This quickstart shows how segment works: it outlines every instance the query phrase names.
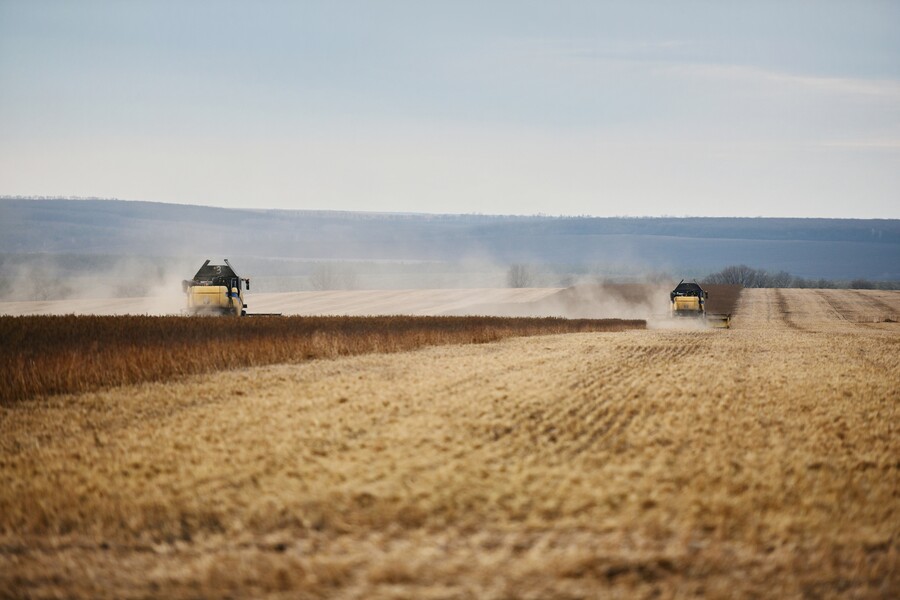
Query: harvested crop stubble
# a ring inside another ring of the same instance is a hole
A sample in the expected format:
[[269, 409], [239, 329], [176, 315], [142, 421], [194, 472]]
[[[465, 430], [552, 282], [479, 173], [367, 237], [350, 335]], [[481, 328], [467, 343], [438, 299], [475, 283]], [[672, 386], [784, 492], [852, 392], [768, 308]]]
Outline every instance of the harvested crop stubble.
[[0, 388], [0, 404], [46, 395], [82, 392], [112, 386], [164, 379], [225, 369], [376, 352], [396, 352], [428, 345], [484, 343], [515, 336], [584, 332], [620, 331], [645, 327], [645, 321], [610, 319], [605, 320], [541, 318], [521, 319], [486, 317], [291, 317], [258, 319], [161, 317], [135, 316], [125, 317], [69, 316], [0, 317], [0, 369], [5, 385]]
[[[900, 324], [851, 321], [814, 290], [770, 290], [744, 290], [730, 330], [646, 330], [509, 339], [493, 344], [445, 346], [240, 370], [0, 406], [0, 597], [136, 598], [564, 598], [900, 598], [900, 439], [897, 428], [900, 399]], [[849, 292], [827, 298], [839, 307], [861, 300]], [[900, 306], [900, 292], [878, 298], [890, 307]]]

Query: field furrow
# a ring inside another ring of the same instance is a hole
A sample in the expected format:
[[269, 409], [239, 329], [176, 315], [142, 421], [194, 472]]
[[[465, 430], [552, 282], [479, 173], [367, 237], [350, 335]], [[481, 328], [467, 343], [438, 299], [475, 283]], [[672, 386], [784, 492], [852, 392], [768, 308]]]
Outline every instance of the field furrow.
[[840, 314], [845, 320], [855, 323], [876, 324], [888, 322], [896, 322], [900, 313], [900, 308], [878, 297], [879, 292], [856, 290], [851, 291], [835, 290], [821, 290], [820, 293], [834, 310]]

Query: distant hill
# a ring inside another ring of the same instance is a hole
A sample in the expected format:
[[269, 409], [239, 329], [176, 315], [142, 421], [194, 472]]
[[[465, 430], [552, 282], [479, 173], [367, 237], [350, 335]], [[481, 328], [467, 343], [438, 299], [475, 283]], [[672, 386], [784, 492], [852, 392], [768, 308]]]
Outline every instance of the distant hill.
[[293, 259], [369, 261], [483, 261], [498, 264], [590, 265], [613, 272], [660, 271], [702, 273], [739, 263], [810, 278], [900, 280], [900, 220], [729, 218], [618, 218], [404, 214], [236, 209], [111, 200], [24, 199], [0, 197], [0, 254], [13, 255], [41, 253], [56, 255], [106, 255], [140, 257], [226, 256], [234, 260]]

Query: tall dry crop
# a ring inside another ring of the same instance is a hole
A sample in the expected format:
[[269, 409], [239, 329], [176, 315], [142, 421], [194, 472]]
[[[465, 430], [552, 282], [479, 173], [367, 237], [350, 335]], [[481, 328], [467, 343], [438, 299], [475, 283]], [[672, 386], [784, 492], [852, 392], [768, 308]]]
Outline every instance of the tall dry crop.
[[374, 352], [396, 352], [429, 345], [491, 342], [513, 336], [582, 332], [618, 331], [645, 327], [644, 321], [539, 318], [523, 319], [487, 317], [294, 317], [250, 319], [125, 316], [68, 316], [0, 317], [0, 371], [6, 384], [0, 388], [0, 404], [45, 395], [80, 392], [111, 386], [158, 380], [225, 369]]
[[743, 287], [739, 285], [723, 284], [704, 284], [702, 288], [710, 294], [707, 303], [707, 311], [711, 313], [732, 314], [734, 310]]

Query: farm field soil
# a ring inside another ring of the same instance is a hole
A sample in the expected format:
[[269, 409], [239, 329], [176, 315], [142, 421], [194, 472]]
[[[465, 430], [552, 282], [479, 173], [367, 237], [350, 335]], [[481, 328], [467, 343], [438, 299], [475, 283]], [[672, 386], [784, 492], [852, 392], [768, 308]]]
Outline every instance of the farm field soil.
[[900, 596], [900, 443], [897, 408], [900, 403], [900, 327], [892, 316], [900, 309], [900, 294], [802, 290], [743, 290], [730, 330], [655, 330], [549, 336], [249, 369], [18, 404], [0, 409], [0, 596], [48, 597], [492, 598], [819, 597], [888, 598]]

